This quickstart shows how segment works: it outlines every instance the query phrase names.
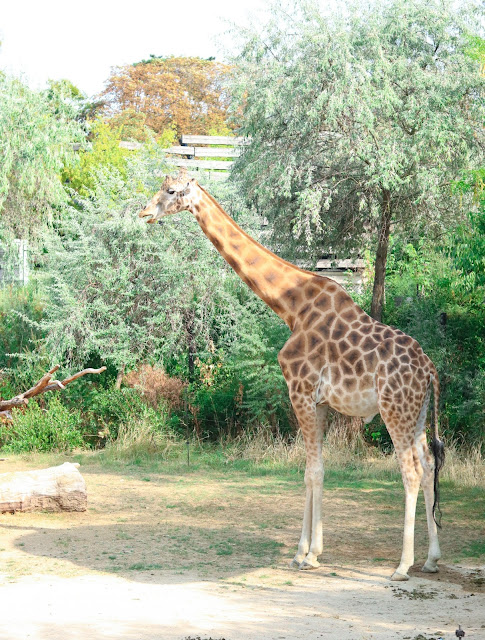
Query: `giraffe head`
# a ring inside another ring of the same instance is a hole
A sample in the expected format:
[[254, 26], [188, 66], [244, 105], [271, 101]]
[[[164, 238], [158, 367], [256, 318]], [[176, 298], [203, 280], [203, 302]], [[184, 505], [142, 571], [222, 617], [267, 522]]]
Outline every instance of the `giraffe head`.
[[160, 190], [156, 193], [145, 208], [139, 214], [139, 218], [146, 218], [146, 223], [154, 223], [166, 216], [171, 215], [186, 210], [190, 211], [194, 200], [196, 183], [195, 179], [190, 179], [186, 171], [183, 168], [176, 177], [166, 176]]

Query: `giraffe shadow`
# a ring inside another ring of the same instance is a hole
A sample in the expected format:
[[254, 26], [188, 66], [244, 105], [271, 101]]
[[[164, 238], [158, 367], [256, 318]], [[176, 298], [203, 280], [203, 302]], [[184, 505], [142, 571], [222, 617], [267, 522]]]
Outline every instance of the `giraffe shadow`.
[[222, 527], [161, 525], [157, 526], [125, 522], [117, 524], [78, 526], [66, 528], [28, 526], [1, 523], [0, 528], [4, 538], [10, 537], [16, 553], [15, 567], [20, 574], [31, 573], [51, 573], [70, 575], [77, 569], [81, 571], [98, 571], [142, 582], [165, 581], [169, 573], [171, 582], [184, 582], [193, 581], [195, 577], [202, 579], [229, 578], [245, 572], [286, 562], [284, 545], [270, 536], [254, 532], [249, 539], [244, 540], [244, 533], [233, 526]]

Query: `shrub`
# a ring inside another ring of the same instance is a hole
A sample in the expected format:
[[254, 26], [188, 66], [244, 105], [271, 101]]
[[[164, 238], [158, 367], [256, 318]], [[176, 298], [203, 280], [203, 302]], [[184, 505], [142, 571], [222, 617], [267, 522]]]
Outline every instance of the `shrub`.
[[31, 400], [27, 408], [21, 410], [17, 409], [13, 410], [13, 422], [0, 425], [0, 440], [4, 450], [16, 453], [35, 451], [45, 452], [50, 451], [69, 451], [77, 447], [83, 446], [84, 442], [81, 430], [82, 426], [82, 420], [80, 411], [68, 409], [64, 406], [58, 397], [54, 395], [47, 400], [42, 399], [46, 405], [44, 409], [37, 400]]
[[44, 299], [37, 289], [35, 281], [26, 286], [20, 287], [12, 285], [0, 289], [0, 369], [13, 368], [19, 361], [18, 355], [32, 349], [33, 344], [42, 334], [39, 324], [43, 316], [44, 304]]
[[[422, 240], [414, 246], [394, 243], [390, 263], [384, 321], [397, 327], [415, 338], [433, 361], [439, 373], [441, 389], [440, 416], [442, 433], [457, 442], [472, 445], [484, 442], [485, 412], [485, 341], [482, 336], [485, 319], [483, 299], [477, 305], [478, 286], [471, 293], [463, 284], [463, 274], [455, 269], [453, 261], [449, 256]], [[379, 440], [383, 433], [372, 423], [369, 427], [374, 429], [373, 435]]]
[[177, 377], [169, 377], [162, 368], [158, 368], [147, 364], [145, 364], [126, 374], [123, 380], [124, 384], [139, 391], [151, 407], [157, 408], [162, 401], [169, 411], [178, 410], [183, 406], [183, 392], [187, 385], [184, 381]]

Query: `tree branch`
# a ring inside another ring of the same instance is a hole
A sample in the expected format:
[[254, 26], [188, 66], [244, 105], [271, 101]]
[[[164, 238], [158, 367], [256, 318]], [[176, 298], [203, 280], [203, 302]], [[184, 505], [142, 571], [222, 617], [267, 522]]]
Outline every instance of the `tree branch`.
[[29, 399], [48, 391], [59, 390], [63, 390], [68, 384], [81, 377], [87, 374], [99, 374], [106, 370], [105, 366], [98, 369], [88, 368], [81, 371], [61, 381], [56, 380], [52, 380], [53, 374], [59, 369], [59, 365], [56, 365], [48, 372], [32, 387], [26, 391], [8, 400], [0, 400], [0, 418], [8, 420], [12, 420], [11, 409], [27, 405]]

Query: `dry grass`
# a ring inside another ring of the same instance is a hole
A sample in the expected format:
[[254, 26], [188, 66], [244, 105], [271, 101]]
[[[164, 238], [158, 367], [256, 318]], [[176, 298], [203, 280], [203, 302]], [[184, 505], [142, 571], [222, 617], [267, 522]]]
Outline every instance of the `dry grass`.
[[[351, 423], [345, 420], [335, 419], [325, 437], [323, 445], [323, 457], [326, 469], [339, 469], [348, 466], [360, 469], [369, 477], [380, 479], [399, 473], [396, 457], [394, 453], [387, 454], [365, 442], [357, 422]], [[229, 462], [242, 459], [249, 460], [257, 464], [269, 463], [275, 466], [305, 468], [305, 449], [301, 431], [291, 441], [273, 433], [268, 429], [261, 428], [252, 433], [246, 433], [233, 440], [223, 443], [225, 459]], [[440, 478], [462, 487], [485, 487], [485, 461], [479, 447], [469, 450], [460, 449], [452, 442], [446, 445], [446, 461]]]
[[[330, 425], [323, 442], [323, 457], [326, 470], [354, 469], [369, 478], [380, 480], [400, 475], [395, 453], [386, 454], [378, 448], [366, 443], [363, 436], [360, 419], [349, 419], [337, 414], [330, 419]], [[245, 432], [235, 438], [222, 439], [218, 450], [226, 464], [244, 461], [277, 469], [305, 469], [305, 449], [301, 432], [290, 438], [275, 434], [271, 428], [261, 426], [250, 432]], [[150, 417], [141, 415], [136, 419], [121, 426], [116, 440], [109, 442], [102, 454], [103, 458], [129, 462], [140, 458], [176, 459], [187, 456], [184, 441], [163, 425], [166, 421], [162, 418], [155, 426]], [[485, 462], [479, 446], [471, 449], [460, 448], [454, 442], [446, 442], [445, 446], [446, 460], [440, 478], [460, 487], [485, 487]], [[138, 378], [133, 375], [131, 382], [134, 386], [137, 379], [151, 381], [145, 388], [160, 399], [162, 388], [166, 402], [169, 397], [169, 391], [174, 393], [171, 401], [174, 406], [183, 390], [179, 387], [169, 390], [165, 383], [168, 379], [162, 371], [145, 368]], [[191, 449], [200, 460], [211, 458], [214, 448], [194, 438]], [[163, 403], [157, 410], [169, 412], [170, 408]]]
[[171, 450], [178, 446], [178, 439], [174, 434], [166, 430], [161, 431], [153, 426], [154, 425], [142, 416], [140, 418], [128, 423], [120, 425], [119, 431], [116, 439], [107, 443], [105, 448], [102, 453], [104, 458], [128, 461], [138, 458], [147, 458], [155, 456], [165, 458]]
[[[305, 449], [302, 435], [299, 430], [294, 438], [289, 439], [273, 433], [271, 429], [262, 427], [252, 432], [246, 432], [237, 438], [223, 442], [226, 457], [228, 461], [239, 459], [251, 460], [256, 463], [271, 463], [277, 465], [285, 465], [296, 466], [303, 470], [305, 466]], [[326, 465], [332, 467], [339, 467], [351, 464], [355, 464], [357, 460], [362, 461], [378, 458], [384, 460], [393, 456], [387, 456], [374, 447], [370, 447], [365, 442], [357, 420], [351, 421], [340, 416], [335, 416], [330, 425], [323, 442], [323, 455]]]
[[485, 462], [479, 446], [469, 449], [458, 449], [455, 443], [446, 444], [446, 459], [442, 474], [443, 479], [452, 482], [458, 486], [469, 487], [481, 487], [485, 488]]

